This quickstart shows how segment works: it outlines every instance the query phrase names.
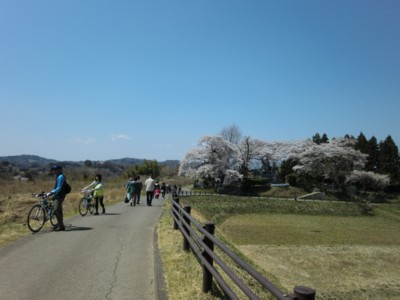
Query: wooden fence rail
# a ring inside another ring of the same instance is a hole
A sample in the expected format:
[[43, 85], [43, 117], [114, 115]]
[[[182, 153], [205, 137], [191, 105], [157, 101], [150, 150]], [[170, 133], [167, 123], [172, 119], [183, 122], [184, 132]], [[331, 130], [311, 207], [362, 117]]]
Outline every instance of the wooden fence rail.
[[183, 250], [192, 252], [203, 269], [203, 292], [207, 293], [212, 287], [213, 279], [215, 280], [228, 299], [239, 299], [239, 297], [232, 289], [232, 288], [214, 266], [215, 262], [220, 268], [241, 291], [250, 299], [260, 299], [256, 292], [244, 283], [242, 278], [232, 270], [222, 258], [220, 258], [214, 250], [215, 245], [225, 254], [242, 270], [258, 282], [277, 299], [282, 300], [314, 300], [316, 291], [310, 288], [301, 286], [296, 286], [292, 294], [285, 294], [248, 264], [239, 257], [230, 249], [214, 236], [215, 224], [208, 222], [202, 225], [198, 222], [190, 215], [191, 211], [191, 206], [180, 207], [179, 198], [175, 196], [172, 200], [171, 211], [174, 222], [173, 226], [175, 230], [179, 229], [183, 236]]
[[[300, 196], [301, 195], [294, 194], [290, 196], [284, 195], [285, 196], [279, 195], [279, 193], [268, 196], [261, 196], [260, 194], [254, 195], [240, 195], [243, 196], [262, 198], [269, 199], [283, 200], [287, 200], [291, 199], [297, 201], [307, 201], [307, 199], [298, 196]], [[211, 191], [197, 191], [187, 190], [183, 190], [176, 196], [209, 196], [220, 195], [222, 194], [218, 193]], [[328, 198], [326, 199], [317, 199], [321, 201], [322, 200], [328, 201], [332, 200]], [[314, 200], [316, 199], [312, 199], [310, 200]]]

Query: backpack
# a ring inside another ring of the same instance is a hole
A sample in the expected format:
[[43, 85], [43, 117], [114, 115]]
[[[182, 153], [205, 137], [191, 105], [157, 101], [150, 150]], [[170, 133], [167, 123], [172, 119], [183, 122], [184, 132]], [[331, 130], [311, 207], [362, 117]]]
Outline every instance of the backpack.
[[62, 189], [62, 193], [65, 195], [69, 194], [71, 191], [71, 187], [67, 182], [65, 179]]

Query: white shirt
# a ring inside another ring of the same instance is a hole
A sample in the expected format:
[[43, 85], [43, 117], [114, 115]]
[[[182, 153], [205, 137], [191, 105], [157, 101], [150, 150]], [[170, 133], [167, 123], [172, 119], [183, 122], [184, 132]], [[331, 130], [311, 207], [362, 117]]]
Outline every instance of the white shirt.
[[145, 184], [146, 192], [149, 191], [154, 191], [154, 180], [150, 177], [143, 183]]

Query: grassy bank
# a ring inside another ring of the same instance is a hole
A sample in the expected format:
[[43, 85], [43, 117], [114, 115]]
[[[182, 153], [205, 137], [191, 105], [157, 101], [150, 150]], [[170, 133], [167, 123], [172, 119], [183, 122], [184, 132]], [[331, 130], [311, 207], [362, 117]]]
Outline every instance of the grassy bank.
[[[356, 204], [336, 202], [303, 202], [235, 197], [197, 196], [180, 198], [183, 205], [190, 205], [194, 216], [203, 221], [207, 220], [215, 222], [217, 226], [217, 234], [250, 259], [254, 265], [260, 267], [267, 278], [278, 278], [277, 285], [290, 293], [297, 284], [316, 288], [318, 299], [400, 299], [400, 272], [398, 268], [400, 264], [399, 205], [385, 205], [375, 207], [370, 215], [366, 217]], [[201, 268], [192, 256], [182, 252], [182, 236], [172, 230], [172, 220], [169, 214], [165, 214], [159, 230], [161, 234], [160, 243], [166, 267], [167, 287], [174, 292], [170, 299], [183, 299], [212, 296], [201, 294]], [[197, 288], [198, 294], [184, 295], [187, 285], [193, 293]], [[167, 247], [164, 242], [171, 239], [177, 239], [172, 242], [172, 247]], [[186, 267], [191, 278], [185, 278]], [[168, 231], [163, 232], [165, 225]]]

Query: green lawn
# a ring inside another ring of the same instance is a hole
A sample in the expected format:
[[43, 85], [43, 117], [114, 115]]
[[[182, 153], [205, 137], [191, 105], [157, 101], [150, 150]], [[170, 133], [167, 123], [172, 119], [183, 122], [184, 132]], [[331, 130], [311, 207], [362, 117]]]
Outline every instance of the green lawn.
[[317, 289], [317, 299], [400, 299], [400, 210], [398, 205], [375, 205], [368, 215], [354, 203], [343, 202], [297, 201], [273, 200], [258, 198], [204, 196], [202, 197], [181, 198], [181, 202], [192, 207], [192, 211], [199, 214], [202, 219], [216, 223], [217, 233], [263, 270], [266, 277], [278, 278], [280, 285], [290, 293], [296, 285], [308, 286]]
[[255, 215], [242, 215], [234, 216], [226, 220], [218, 229], [229, 237], [235, 245], [250, 244], [279, 245], [377, 245], [381, 246], [400, 245], [400, 222], [390, 219], [386, 219], [379, 216], [371, 217], [365, 217], [361, 216], [353, 217], [327, 216], [317, 216], [270, 214], [259, 214]]

